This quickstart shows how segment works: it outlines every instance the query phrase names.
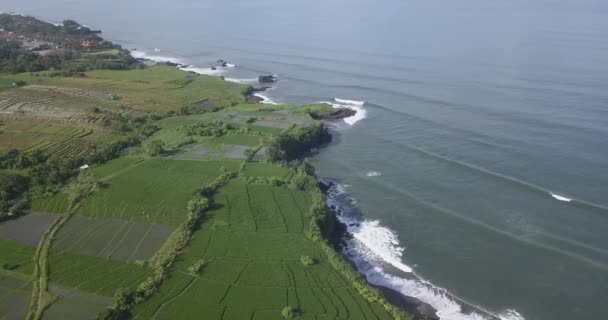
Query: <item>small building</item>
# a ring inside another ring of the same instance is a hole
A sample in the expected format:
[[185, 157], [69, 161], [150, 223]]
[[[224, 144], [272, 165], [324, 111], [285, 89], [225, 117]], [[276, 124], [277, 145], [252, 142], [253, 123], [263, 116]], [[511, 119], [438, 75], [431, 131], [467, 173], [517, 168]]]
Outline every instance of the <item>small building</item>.
[[84, 40], [81, 42], [81, 46], [84, 48], [92, 48], [94, 46], [94, 42], [91, 40]]

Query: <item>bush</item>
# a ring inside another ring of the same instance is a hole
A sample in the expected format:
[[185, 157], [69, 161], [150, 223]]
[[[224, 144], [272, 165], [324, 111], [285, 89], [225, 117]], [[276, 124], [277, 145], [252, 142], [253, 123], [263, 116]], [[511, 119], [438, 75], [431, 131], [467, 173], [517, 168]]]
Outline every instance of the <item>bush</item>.
[[207, 262], [206, 260], [202, 259], [200, 259], [189, 268], [189, 273], [193, 276], [197, 276], [201, 273]]
[[309, 256], [302, 256], [300, 259], [301, 263], [305, 266], [311, 266], [317, 263], [315, 259]]
[[300, 311], [299, 310], [295, 308], [290, 306], [287, 306], [281, 310], [281, 316], [285, 319], [295, 319], [299, 317], [300, 313]]
[[165, 151], [164, 147], [165, 145], [163, 141], [159, 140], [153, 140], [149, 142], [144, 146], [145, 153], [151, 156], [157, 156], [161, 154]]

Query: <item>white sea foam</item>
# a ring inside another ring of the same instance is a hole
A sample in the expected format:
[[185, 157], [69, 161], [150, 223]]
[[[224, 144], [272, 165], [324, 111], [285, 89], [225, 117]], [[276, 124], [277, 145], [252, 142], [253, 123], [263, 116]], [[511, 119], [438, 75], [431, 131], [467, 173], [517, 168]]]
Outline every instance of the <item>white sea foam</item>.
[[334, 102], [322, 101], [321, 103], [328, 104], [335, 108], [346, 108], [351, 109], [356, 111], [356, 114], [350, 117], [344, 118], [343, 121], [348, 124], [352, 126], [357, 122], [367, 117], [367, 110], [362, 106], [366, 103], [363, 101], [351, 100], [336, 98], [334, 98]]
[[135, 58], [145, 59], [150, 60], [156, 62], [170, 62], [180, 64], [184, 63], [181, 59], [173, 57], [157, 55], [152, 54], [148, 54], [144, 51], [138, 50], [133, 50], [129, 53]]
[[463, 304], [445, 289], [434, 285], [427, 281], [413, 276], [405, 278], [386, 272], [385, 268], [391, 266], [405, 272], [411, 273], [413, 269], [402, 262], [404, 250], [394, 232], [377, 221], [366, 220], [357, 217], [353, 209], [355, 204], [346, 192], [347, 185], [335, 184], [328, 192], [328, 205], [336, 210], [338, 219], [347, 226], [348, 233], [352, 234], [352, 238], [346, 239], [346, 244], [344, 251], [355, 264], [360, 272], [364, 273], [368, 281], [373, 284], [390, 288], [408, 296], [412, 296], [434, 307], [437, 311], [437, 315], [443, 320], [485, 320], [498, 318], [502, 320], [525, 320], [518, 312], [510, 309], [498, 315], [491, 317], [487, 316], [487, 312], [481, 311], [468, 313], [462, 310]]
[[346, 99], [334, 98], [335, 101], [342, 104], [351, 105], [361, 106], [364, 105], [365, 101], [350, 100]]
[[274, 105], [278, 105], [278, 103], [273, 100], [266, 95], [262, 93], [254, 93], [253, 95], [258, 97], [262, 99], [261, 103]]
[[225, 78], [226, 81], [234, 82], [239, 83], [249, 83], [256, 82], [257, 80], [257, 78]]
[[198, 74], [211, 75], [221, 75], [222, 71], [219, 69], [214, 70], [210, 68], [202, 68], [191, 65], [186, 67], [181, 67], [180, 70], [191, 72], [194, 72]]
[[370, 171], [366, 173], [366, 176], [369, 177], [376, 177], [381, 175], [383, 174], [377, 171]]
[[572, 201], [572, 199], [556, 194], [551, 193], [551, 196], [556, 199], [560, 201], [568, 202]]
[[236, 65], [231, 63], [227, 63], [226, 66], [228, 68], [232, 68], [236, 67]]
[[161, 50], [157, 48], [152, 49], [156, 52], [160, 52]]
[[502, 313], [501, 313], [498, 315], [501, 320], [525, 320], [525, 318], [519, 313], [515, 310], [511, 309], [509, 309]]

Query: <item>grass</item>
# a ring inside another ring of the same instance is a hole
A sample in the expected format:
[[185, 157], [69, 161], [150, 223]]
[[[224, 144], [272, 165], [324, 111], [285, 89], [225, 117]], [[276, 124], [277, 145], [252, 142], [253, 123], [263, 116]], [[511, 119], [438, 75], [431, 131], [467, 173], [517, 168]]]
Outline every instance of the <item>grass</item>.
[[120, 101], [114, 101], [116, 105], [125, 104], [131, 109], [137, 112], [154, 112], [176, 110], [181, 107], [191, 105], [206, 99], [216, 105], [226, 106], [244, 102], [243, 92], [248, 88], [244, 85], [227, 82], [215, 77], [193, 74], [181, 71], [171, 67], [163, 66], [157, 66], [138, 70], [98, 70], [87, 72], [85, 78], [59, 77], [49, 77], [42, 73], [38, 76], [33, 76], [29, 74], [18, 74], [14, 78], [23, 80], [31, 84], [75, 88], [100, 94], [120, 96]]
[[15, 87], [13, 86], [14, 80], [10, 79], [11, 78], [0, 77], [0, 90], [9, 89]]
[[267, 163], [259, 162], [252, 162], [247, 164], [244, 171], [246, 176], [253, 177], [271, 177], [284, 178], [288, 176], [289, 172], [287, 169], [279, 166], [269, 165]]
[[119, 55], [120, 53], [120, 51], [116, 49], [110, 49], [112, 50], [107, 50], [92, 52], [91, 52], [84, 54], [90, 56], [103, 55]]
[[[308, 193], [262, 184], [246, 184], [241, 180], [234, 180], [222, 188], [214, 198], [215, 206], [200, 230], [195, 233], [186, 252], [179, 257], [169, 277], [151, 299], [133, 308], [134, 319], [195, 319], [200, 318], [243, 319], [282, 319], [281, 312], [286, 306], [291, 306], [302, 312], [301, 319], [390, 319], [388, 315], [380, 305], [372, 304], [363, 299], [342, 275], [333, 269], [320, 247], [305, 236], [304, 232], [311, 220], [307, 215], [311, 201]], [[255, 164], [248, 172], [262, 172], [269, 177], [273, 171], [284, 176], [285, 169], [277, 169], [268, 164]], [[187, 269], [201, 259], [207, 260], [198, 277], [191, 275]], [[315, 260], [315, 264], [306, 266], [300, 261], [303, 254]]]
[[[106, 186], [84, 201], [77, 212], [82, 215], [103, 219], [113, 218], [131, 221], [152, 222], [176, 226], [185, 220], [186, 204], [192, 197], [197, 188], [209, 182], [219, 175], [221, 166], [232, 171], [238, 167], [238, 162], [232, 161], [176, 161], [160, 159], [151, 159], [118, 174], [105, 181]], [[98, 172], [106, 169], [99, 167]], [[114, 166], [111, 161], [108, 166]]]
[[60, 192], [50, 197], [32, 199], [32, 206], [31, 210], [34, 212], [47, 213], [66, 213], [69, 207], [68, 196], [66, 193]]
[[2, 253], [0, 256], [0, 275], [5, 274], [11, 275], [21, 279], [30, 280], [34, 269], [33, 257], [36, 247], [23, 244], [10, 240], [0, 239], [0, 252]]
[[75, 216], [70, 219], [58, 232], [53, 242], [53, 251], [66, 251], [98, 257], [130, 262], [145, 261], [152, 258], [174, 229], [164, 225], [131, 222], [129, 221], [104, 219], [104, 220]]
[[150, 271], [150, 267], [128, 263], [66, 252], [54, 252], [49, 256], [50, 268], [49, 275], [51, 282], [62, 286], [107, 296], [112, 296], [117, 289], [122, 288], [129, 288], [136, 285], [147, 276]]

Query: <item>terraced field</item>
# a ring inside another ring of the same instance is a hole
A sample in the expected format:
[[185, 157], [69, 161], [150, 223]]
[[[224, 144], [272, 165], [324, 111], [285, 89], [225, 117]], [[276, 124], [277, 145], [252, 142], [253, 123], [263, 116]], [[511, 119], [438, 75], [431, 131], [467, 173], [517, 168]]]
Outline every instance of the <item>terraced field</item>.
[[[170, 277], [161, 287], [159, 292], [143, 304], [137, 305], [133, 311], [134, 319], [282, 319], [281, 310], [288, 305], [301, 310], [300, 319], [390, 319], [388, 315], [379, 304], [371, 304], [362, 298], [343, 277], [333, 269], [318, 246], [303, 234], [309, 222], [307, 215], [310, 205], [309, 195], [304, 192], [258, 184], [247, 184], [241, 180], [233, 180], [215, 196], [216, 209], [209, 213], [210, 218], [194, 236], [187, 251], [180, 257]], [[199, 276], [192, 276], [187, 269], [201, 258], [207, 262]], [[301, 262], [301, 256], [309, 256], [317, 262], [313, 265], [307, 266]], [[268, 168], [260, 168], [269, 164], [258, 164], [249, 171], [273, 172]]]
[[[243, 103], [245, 99], [242, 94], [248, 86], [223, 81], [218, 78], [184, 72], [171, 67], [157, 66], [146, 69], [118, 71], [119, 70], [97, 70], [86, 73], [86, 77], [49, 77], [47, 73], [42, 72], [35, 76], [28, 74], [22, 74], [11, 77], [38, 86], [67, 88], [68, 92], [61, 92], [62, 96], [71, 96], [67, 101], [97, 101], [97, 105], [104, 100], [98, 98], [113, 97], [120, 98], [105, 107], [110, 108], [125, 105], [134, 112], [163, 112], [190, 105], [216, 105], [227, 106], [237, 103]], [[30, 101], [31, 109], [43, 109], [50, 103], [56, 101], [56, 95], [44, 96], [43, 104], [37, 104]], [[11, 93], [18, 90], [2, 91]], [[91, 106], [90, 102], [82, 105]], [[73, 93], [81, 91], [82, 95]], [[13, 103], [7, 100], [7, 104]], [[70, 102], [68, 106], [74, 105]]]
[[23, 114], [48, 118], [78, 120], [85, 122], [95, 122], [96, 119], [90, 115], [92, 108], [110, 109], [114, 110], [118, 108], [119, 104], [112, 100], [110, 96], [96, 91], [47, 85], [31, 85], [23, 87], [0, 91], [0, 113], [9, 114]]
[[21, 119], [4, 121], [0, 127], [0, 148], [5, 149], [14, 148], [26, 151], [42, 150], [49, 155], [59, 155], [63, 157], [77, 156], [90, 150], [94, 143], [113, 140], [114, 136], [105, 132], [82, 126], [66, 123], [60, 123], [52, 121], [33, 119]]

